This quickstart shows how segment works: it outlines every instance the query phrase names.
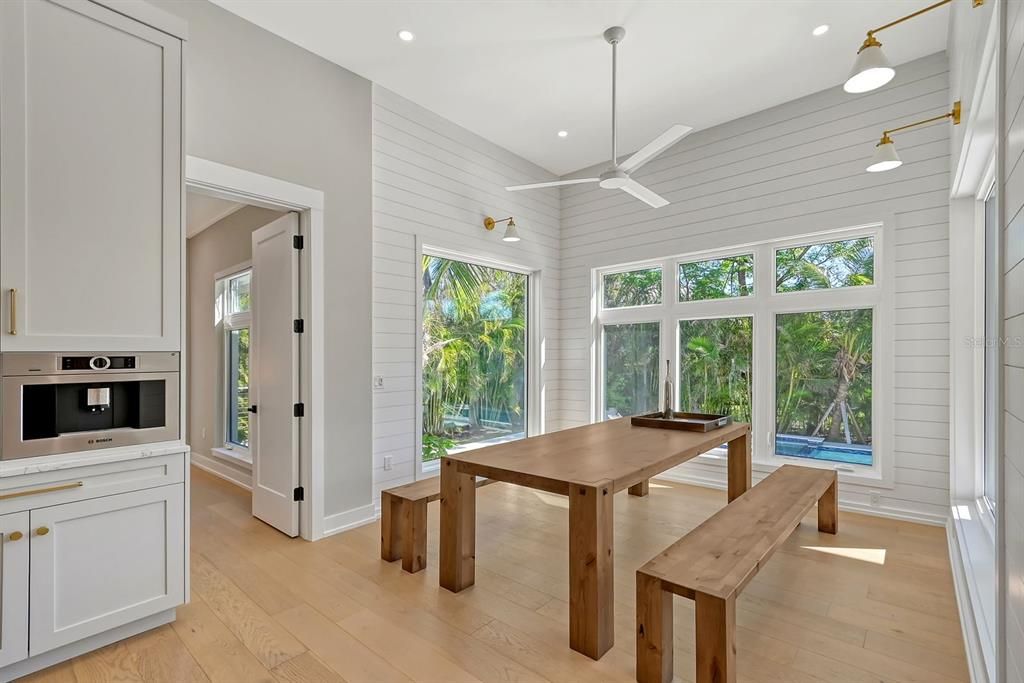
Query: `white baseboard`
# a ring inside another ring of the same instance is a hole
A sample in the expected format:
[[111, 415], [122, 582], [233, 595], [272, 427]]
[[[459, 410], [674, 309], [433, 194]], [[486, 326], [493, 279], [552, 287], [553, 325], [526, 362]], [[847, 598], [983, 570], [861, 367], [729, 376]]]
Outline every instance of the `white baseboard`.
[[174, 621], [176, 614], [175, 609], [169, 609], [121, 626], [29, 658], [0, 669], [0, 681], [11, 681], [119, 641]]
[[321, 538], [337, 534], [372, 523], [377, 519], [377, 513], [374, 503], [366, 505], [343, 512], [325, 516], [323, 527], [324, 531]]
[[[932, 514], [893, 508], [869, 506], [842, 500], [841, 491], [839, 505], [841, 510], [902, 521], [907, 521], [945, 527], [948, 517]], [[670, 470], [656, 476], [655, 478], [720, 490], [726, 490], [726, 484], [721, 479], [698, 475], [682, 474], [677, 471]]]
[[252, 477], [251, 471], [247, 472], [231, 463], [220, 458], [192, 451], [191, 456], [191, 463], [200, 469], [245, 489], [251, 491]]

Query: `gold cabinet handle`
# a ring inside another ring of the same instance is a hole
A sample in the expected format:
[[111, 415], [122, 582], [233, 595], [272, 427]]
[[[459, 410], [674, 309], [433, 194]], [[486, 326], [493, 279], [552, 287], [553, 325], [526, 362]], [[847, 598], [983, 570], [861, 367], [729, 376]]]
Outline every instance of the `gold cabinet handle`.
[[83, 486], [83, 481], [76, 482], [35, 489], [14, 492], [12, 493], [0, 494], [0, 501], [27, 496], [66, 490]]
[[17, 541], [23, 538], [23, 533], [20, 531], [14, 531], [7, 535], [7, 539], [10, 541]]
[[49, 529], [49, 528], [45, 526], [41, 526], [36, 530], [36, 534], [39, 536], [44, 536], [48, 534], [50, 530]]
[[9, 331], [10, 335], [15, 336], [17, 335], [17, 288], [11, 288], [9, 293], [10, 299], [10, 327]]

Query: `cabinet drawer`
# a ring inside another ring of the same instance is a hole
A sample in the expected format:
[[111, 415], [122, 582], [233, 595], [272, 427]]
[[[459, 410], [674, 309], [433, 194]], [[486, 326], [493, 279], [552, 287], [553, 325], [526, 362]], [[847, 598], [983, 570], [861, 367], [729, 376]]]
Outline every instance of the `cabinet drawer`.
[[31, 657], [183, 604], [185, 587], [185, 531], [184, 484], [177, 484], [31, 510], [29, 514], [31, 539], [29, 653]]
[[23, 475], [0, 479], [0, 514], [32, 509], [132, 491], [184, 482], [186, 453], [174, 454], [120, 461]]

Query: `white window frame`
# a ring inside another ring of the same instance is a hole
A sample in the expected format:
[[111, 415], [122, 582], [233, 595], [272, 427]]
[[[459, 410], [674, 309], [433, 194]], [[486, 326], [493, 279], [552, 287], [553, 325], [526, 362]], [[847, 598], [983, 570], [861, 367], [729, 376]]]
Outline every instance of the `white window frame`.
[[230, 411], [231, 394], [228, 388], [228, 381], [230, 370], [230, 331], [250, 328], [250, 340], [252, 321], [252, 301], [248, 312], [228, 313], [229, 287], [230, 281], [248, 273], [252, 274], [252, 261], [247, 261], [215, 274], [215, 322], [221, 346], [217, 372], [220, 394], [217, 404], [218, 408], [216, 437], [215, 442], [221, 444], [213, 449], [216, 453], [252, 464], [251, 450], [243, 445], [232, 442], [228, 439], [228, 427], [227, 422]]
[[422, 407], [423, 403], [422, 358], [423, 297], [421, 272], [423, 257], [428, 256], [459, 261], [527, 276], [526, 396], [526, 438], [543, 434], [545, 429], [542, 386], [543, 342], [541, 295], [542, 270], [538, 268], [442, 247], [424, 244], [417, 239], [417, 256], [415, 264], [416, 302], [415, 407], [415, 427], [414, 460], [417, 479], [438, 475], [440, 470], [440, 459], [425, 464], [422, 459]]
[[[592, 278], [595, 306], [592, 334], [592, 420], [604, 420], [603, 326], [639, 322], [659, 322], [661, 334], [659, 361], [659, 378], [668, 359], [672, 361], [674, 392], [678, 397], [678, 322], [684, 320], [749, 317], [753, 319], [752, 392], [753, 460], [756, 470], [769, 472], [787, 463], [840, 471], [844, 480], [885, 488], [894, 488], [892, 418], [894, 337], [892, 331], [893, 286], [891, 254], [886, 241], [885, 221], [721, 248], [691, 252], [663, 259], [638, 261], [593, 269]], [[872, 466], [775, 455], [775, 314], [851, 309], [872, 309]], [[775, 292], [775, 253], [782, 248], [871, 237], [874, 251], [874, 283], [869, 285], [788, 292]], [[751, 254], [754, 259], [753, 290], [752, 295], [696, 301], [679, 302], [678, 266], [682, 264]], [[654, 267], [662, 267], [663, 285], [662, 304], [608, 309], [603, 308], [603, 278], [606, 274]], [[725, 464], [724, 448], [699, 456], [703, 462]], [[659, 406], [665, 396], [659, 382]]]

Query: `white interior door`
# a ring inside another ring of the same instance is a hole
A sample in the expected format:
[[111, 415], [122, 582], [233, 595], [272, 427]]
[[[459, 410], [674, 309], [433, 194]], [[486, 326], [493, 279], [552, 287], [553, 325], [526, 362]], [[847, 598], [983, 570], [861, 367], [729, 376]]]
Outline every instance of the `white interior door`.
[[290, 213], [253, 232], [252, 240], [252, 324], [250, 382], [251, 403], [257, 408], [250, 418], [250, 447], [253, 458], [252, 514], [292, 537], [298, 535], [299, 508], [296, 493], [299, 482], [299, 430], [296, 407], [301, 401], [299, 389], [299, 338], [293, 326], [299, 315], [299, 252], [292, 243], [299, 230], [298, 214]]

